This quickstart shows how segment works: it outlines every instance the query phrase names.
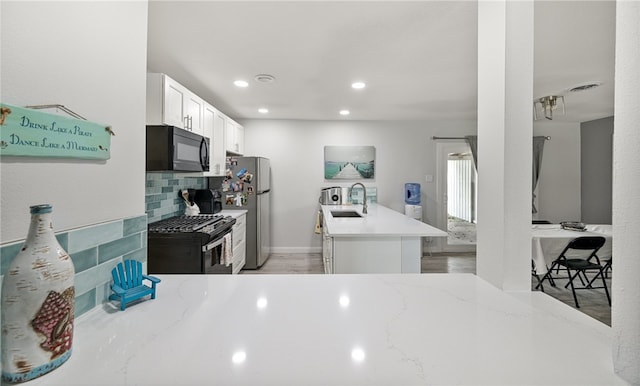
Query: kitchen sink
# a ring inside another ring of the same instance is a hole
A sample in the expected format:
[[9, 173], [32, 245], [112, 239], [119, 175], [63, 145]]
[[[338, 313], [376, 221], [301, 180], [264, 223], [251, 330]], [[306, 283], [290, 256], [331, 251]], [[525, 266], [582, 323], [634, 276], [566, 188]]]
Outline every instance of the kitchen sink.
[[359, 218], [363, 216], [358, 213], [359, 212], [348, 210], [343, 210], [339, 211], [331, 211], [331, 213], [332, 217], [337, 218]]

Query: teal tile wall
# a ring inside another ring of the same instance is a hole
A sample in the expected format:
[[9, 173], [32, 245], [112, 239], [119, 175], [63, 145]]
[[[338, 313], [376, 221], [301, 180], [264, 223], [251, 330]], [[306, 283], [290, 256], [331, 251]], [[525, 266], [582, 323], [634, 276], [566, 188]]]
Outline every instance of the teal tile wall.
[[[78, 316], [107, 301], [110, 294], [111, 270], [124, 259], [135, 259], [146, 265], [147, 257], [147, 215], [142, 215], [77, 229], [56, 234], [59, 243], [70, 255], [74, 264], [75, 272], [75, 315]], [[23, 244], [23, 240], [18, 242], [0, 246], [0, 273], [3, 277], [13, 259], [18, 253]]]
[[185, 208], [185, 203], [179, 195], [181, 189], [207, 189], [207, 177], [190, 177], [186, 176], [182, 173], [158, 172], [146, 172], [145, 197], [146, 211], [149, 224], [150, 223], [178, 215], [183, 215]]
[[[343, 203], [363, 204], [363, 191], [362, 187], [355, 187], [351, 190], [353, 190], [351, 198], [349, 198], [349, 194], [344, 192], [343, 188]], [[367, 203], [377, 203], [377, 187], [366, 187], [366, 195]], [[347, 192], [351, 189], [347, 188], [346, 190]]]

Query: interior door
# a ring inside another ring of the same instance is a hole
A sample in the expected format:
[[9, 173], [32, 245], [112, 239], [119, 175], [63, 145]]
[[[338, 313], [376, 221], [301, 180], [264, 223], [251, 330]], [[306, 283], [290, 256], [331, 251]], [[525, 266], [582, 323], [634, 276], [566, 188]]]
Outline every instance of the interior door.
[[[450, 164], [451, 155], [458, 154], [470, 153], [470, 147], [463, 141], [457, 141], [455, 142], [441, 142], [437, 144], [437, 173], [438, 213], [438, 228], [448, 232], [449, 237], [445, 238], [438, 238], [431, 250], [445, 252], [475, 252], [476, 248], [475, 237], [475, 217], [469, 221], [466, 219], [458, 219], [457, 216], [451, 215], [448, 210], [450, 199], [459, 199], [459, 197], [450, 197], [454, 192], [449, 192], [450, 183], [449, 178], [456, 178], [456, 173], [451, 173]], [[475, 167], [473, 173], [475, 176]]]

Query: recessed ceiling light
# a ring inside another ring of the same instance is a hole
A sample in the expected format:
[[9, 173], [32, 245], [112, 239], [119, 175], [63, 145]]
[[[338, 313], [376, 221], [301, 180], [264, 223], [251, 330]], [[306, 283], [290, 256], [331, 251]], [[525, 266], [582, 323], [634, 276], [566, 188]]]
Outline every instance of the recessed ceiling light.
[[360, 348], [354, 348], [351, 353], [351, 355], [352, 359], [356, 362], [363, 362], [366, 356], [364, 350]]
[[362, 89], [366, 86], [364, 82], [355, 82], [350, 86], [355, 89]]
[[255, 81], [262, 83], [272, 83], [275, 81], [275, 77], [271, 75], [267, 74], [259, 74], [254, 77]]
[[265, 114], [269, 112], [270, 111], [266, 108], [259, 108], [258, 111], [259, 112], [263, 114]]
[[350, 114], [350, 111], [345, 109], [346, 110], [340, 110], [339, 114], [345, 116]]
[[239, 364], [245, 362], [247, 356], [246, 352], [242, 351], [237, 351], [239, 352], [234, 353], [232, 357], [232, 362], [236, 364]]
[[259, 298], [257, 302], [257, 307], [261, 309], [263, 309], [267, 307], [268, 302], [266, 298], [262, 297], [263, 298]]
[[249, 83], [243, 80], [237, 80], [233, 82], [235, 86], [245, 88], [243, 87], [248, 87]]
[[573, 92], [583, 91], [598, 87], [598, 86], [602, 85], [602, 82], [596, 81], [592, 82], [589, 82], [577, 85], [568, 89], [568, 91]]

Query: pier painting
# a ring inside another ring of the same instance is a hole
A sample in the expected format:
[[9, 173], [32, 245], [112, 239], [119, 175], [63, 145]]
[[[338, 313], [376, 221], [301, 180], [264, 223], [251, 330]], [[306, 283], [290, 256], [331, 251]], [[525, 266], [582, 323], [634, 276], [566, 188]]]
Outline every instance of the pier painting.
[[331, 180], [334, 179], [356, 180], [363, 179], [373, 179], [375, 168], [375, 146], [325, 146], [324, 151], [324, 169], [325, 179]]

